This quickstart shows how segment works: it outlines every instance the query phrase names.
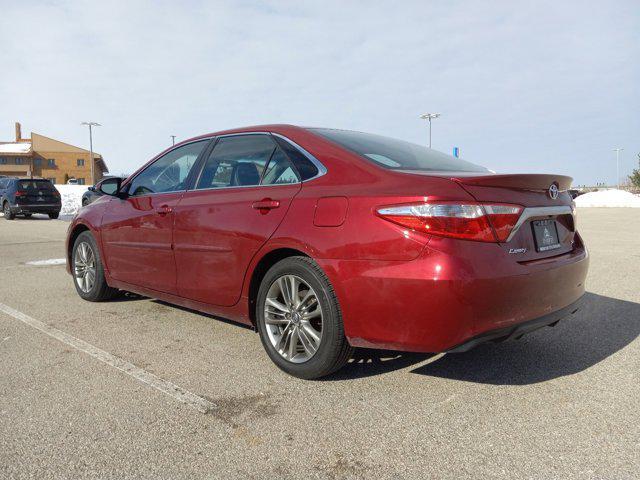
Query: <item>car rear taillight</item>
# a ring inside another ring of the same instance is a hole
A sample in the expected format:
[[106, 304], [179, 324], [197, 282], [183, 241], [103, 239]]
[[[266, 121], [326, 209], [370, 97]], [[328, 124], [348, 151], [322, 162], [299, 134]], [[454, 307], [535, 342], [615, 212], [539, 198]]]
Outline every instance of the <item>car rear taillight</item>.
[[60, 198], [60, 194], [59, 191], [55, 190], [52, 193], [54, 194], [52, 195], [58, 198]]
[[16, 197], [20, 197], [27, 196], [28, 192], [27, 191], [18, 190], [15, 194]]
[[522, 212], [523, 207], [512, 205], [499, 204], [497, 205], [483, 205], [490, 222], [494, 229], [498, 242], [505, 242], [516, 224]]
[[505, 242], [523, 210], [522, 206], [501, 204], [447, 203], [420, 203], [382, 207], [377, 210], [378, 215], [387, 220], [405, 227], [424, 233], [455, 238], [487, 242]]

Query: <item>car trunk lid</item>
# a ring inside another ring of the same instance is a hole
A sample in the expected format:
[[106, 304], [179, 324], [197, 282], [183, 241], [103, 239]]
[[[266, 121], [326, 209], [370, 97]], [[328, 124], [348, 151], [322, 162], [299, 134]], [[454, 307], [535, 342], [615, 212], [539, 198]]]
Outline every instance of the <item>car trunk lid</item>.
[[18, 185], [18, 192], [22, 192], [20, 196], [15, 198], [19, 199], [21, 204], [54, 204], [59, 202], [60, 198], [59, 194], [53, 185], [49, 181], [41, 180], [30, 180], [26, 181], [20, 181]]
[[505, 242], [501, 244], [506, 253], [520, 263], [534, 262], [546, 258], [564, 255], [573, 250], [575, 239], [575, 216], [572, 199], [568, 191], [571, 185], [572, 177], [548, 174], [499, 174], [480, 175], [453, 175], [451, 178], [481, 203], [503, 203], [516, 204], [525, 207], [518, 222]]
[[477, 201], [484, 205], [492, 205], [509, 204], [524, 207], [519, 219], [508, 237], [499, 244], [504, 251], [517, 262], [525, 264], [564, 255], [572, 251], [576, 240], [575, 229], [575, 212], [572, 199], [568, 192], [572, 178], [567, 176], [547, 174], [502, 174], [467, 172], [443, 172], [403, 171], [402, 173], [430, 176], [445, 177], [458, 184]]

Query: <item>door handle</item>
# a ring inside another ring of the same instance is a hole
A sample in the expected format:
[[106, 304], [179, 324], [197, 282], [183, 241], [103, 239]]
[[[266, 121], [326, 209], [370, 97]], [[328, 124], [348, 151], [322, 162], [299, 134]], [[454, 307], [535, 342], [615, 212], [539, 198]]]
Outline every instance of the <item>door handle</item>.
[[260, 201], [255, 202], [252, 204], [252, 208], [263, 211], [274, 209], [279, 207], [280, 206], [280, 202], [276, 200], [273, 200], [268, 198]]
[[172, 212], [173, 211], [172, 207], [171, 207], [167, 205], [162, 205], [156, 209], [156, 211], [158, 214], [163, 216]]

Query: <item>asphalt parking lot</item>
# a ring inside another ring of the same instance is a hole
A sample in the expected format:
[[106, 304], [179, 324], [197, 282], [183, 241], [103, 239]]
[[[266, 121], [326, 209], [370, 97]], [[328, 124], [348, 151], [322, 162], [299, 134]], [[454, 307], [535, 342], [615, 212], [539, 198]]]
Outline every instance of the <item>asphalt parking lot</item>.
[[580, 209], [577, 222], [592, 256], [585, 305], [573, 318], [514, 342], [484, 345], [468, 353], [447, 355], [434, 361], [426, 355], [360, 351], [344, 370], [324, 381], [302, 381], [283, 374], [267, 359], [257, 335], [247, 328], [148, 299], [132, 296], [116, 302], [93, 304], [80, 300], [63, 265], [30, 266], [29, 261], [62, 258], [67, 222], [41, 219], [0, 221], [0, 303], [56, 331], [68, 335], [195, 395], [212, 408], [199, 410], [74, 346], [55, 338], [25, 321], [0, 311], [0, 478], [138, 478], [491, 478], [640, 478], [640, 209]]

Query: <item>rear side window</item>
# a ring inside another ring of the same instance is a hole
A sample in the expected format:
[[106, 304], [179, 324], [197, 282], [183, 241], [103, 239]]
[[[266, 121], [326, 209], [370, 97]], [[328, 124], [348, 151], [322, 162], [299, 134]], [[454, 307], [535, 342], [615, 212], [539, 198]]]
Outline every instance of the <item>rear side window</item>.
[[373, 134], [344, 130], [322, 129], [309, 129], [313, 132], [345, 148], [386, 169], [399, 170], [475, 172], [489, 172], [486, 168], [423, 146], [400, 140]]
[[220, 138], [207, 159], [197, 182], [196, 189], [202, 189], [226, 187], [253, 186], [259, 184], [265, 169], [275, 150], [276, 146], [270, 135], [239, 135]]
[[306, 156], [287, 141], [277, 137], [274, 137], [279, 146], [286, 154], [294, 165], [302, 180], [303, 181], [310, 179], [318, 175], [318, 169]]
[[297, 183], [300, 181], [296, 171], [292, 163], [284, 152], [280, 148], [276, 148], [270, 160], [262, 178], [261, 185], [272, 185]]

